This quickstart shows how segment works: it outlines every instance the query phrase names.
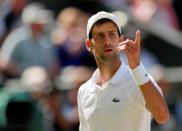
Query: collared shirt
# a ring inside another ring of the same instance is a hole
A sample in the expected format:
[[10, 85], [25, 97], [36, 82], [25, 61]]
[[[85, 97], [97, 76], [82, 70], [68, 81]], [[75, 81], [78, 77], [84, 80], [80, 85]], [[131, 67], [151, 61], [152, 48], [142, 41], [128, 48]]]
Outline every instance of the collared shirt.
[[80, 87], [78, 94], [78, 106], [80, 122], [80, 131], [150, 131], [151, 117], [151, 113], [146, 109], [145, 105], [145, 101], [139, 87], [137, 85], [129, 67], [122, 63], [118, 70], [110, 80], [104, 83], [101, 88], [98, 84], [97, 86], [97, 81], [100, 75], [100, 73], [98, 69], [95, 71], [91, 79], [89, 80]]

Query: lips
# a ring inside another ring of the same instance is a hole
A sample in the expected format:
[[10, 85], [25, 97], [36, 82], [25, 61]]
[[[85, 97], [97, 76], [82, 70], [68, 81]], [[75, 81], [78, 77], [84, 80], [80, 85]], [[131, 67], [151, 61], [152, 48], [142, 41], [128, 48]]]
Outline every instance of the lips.
[[110, 48], [106, 48], [108, 49], [104, 49], [104, 52], [108, 52], [114, 50]]

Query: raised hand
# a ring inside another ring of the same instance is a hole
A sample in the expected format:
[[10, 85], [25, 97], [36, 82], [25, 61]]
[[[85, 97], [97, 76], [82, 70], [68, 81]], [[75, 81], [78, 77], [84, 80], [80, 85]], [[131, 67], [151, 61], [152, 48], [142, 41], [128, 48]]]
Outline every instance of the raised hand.
[[140, 47], [141, 39], [141, 35], [140, 31], [137, 31], [135, 35], [135, 39], [134, 41], [129, 39], [124, 40], [126, 41], [121, 42], [117, 48], [119, 52], [123, 50], [124, 50], [125, 53], [127, 57], [128, 61], [128, 63], [131, 69], [133, 69], [137, 66], [139, 65], [140, 61]]

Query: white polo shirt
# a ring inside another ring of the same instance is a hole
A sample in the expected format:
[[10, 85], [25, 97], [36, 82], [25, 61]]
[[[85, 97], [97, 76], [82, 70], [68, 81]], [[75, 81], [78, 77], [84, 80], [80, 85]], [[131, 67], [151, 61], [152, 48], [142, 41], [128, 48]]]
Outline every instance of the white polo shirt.
[[151, 114], [145, 107], [145, 102], [142, 94], [133, 77], [130, 68], [124, 64], [122, 64], [118, 70], [112, 78], [112, 79], [102, 85], [102, 87], [96, 84], [100, 73], [98, 68], [94, 73], [91, 79], [89, 80], [80, 87], [78, 94], [78, 106], [80, 122], [80, 131], [150, 131], [151, 119]]

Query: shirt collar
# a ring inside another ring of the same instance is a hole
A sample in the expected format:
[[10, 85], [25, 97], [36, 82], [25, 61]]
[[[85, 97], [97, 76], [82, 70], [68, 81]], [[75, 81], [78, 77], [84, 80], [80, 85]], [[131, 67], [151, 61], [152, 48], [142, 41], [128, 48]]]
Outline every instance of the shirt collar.
[[[120, 80], [121, 80], [121, 79], [124, 75], [127, 70], [127, 67], [125, 63], [123, 61], [122, 63], [115, 74], [113, 76], [108, 82], [115, 84], [116, 83]], [[92, 77], [91, 80], [93, 83], [97, 83], [98, 78], [99, 80], [100, 72], [98, 68], [97, 68], [95, 72], [94, 72]]]
[[111, 79], [110, 82], [114, 84], [116, 83], [123, 78], [126, 71], [127, 71], [127, 67], [123, 61], [122, 63], [117, 71]]
[[96, 84], [98, 79], [99, 79], [100, 73], [99, 69], [97, 68], [95, 72], [94, 72], [92, 76], [91, 81], [92, 82]]

